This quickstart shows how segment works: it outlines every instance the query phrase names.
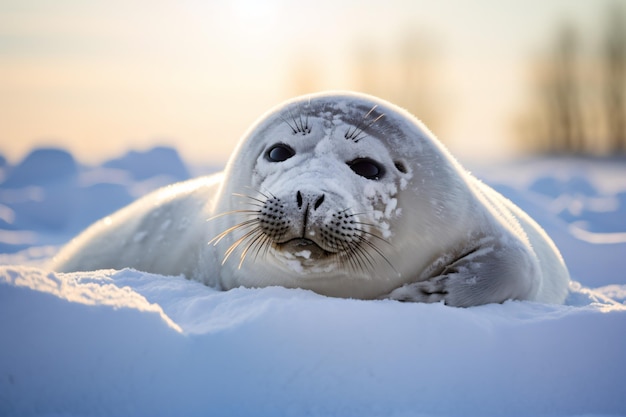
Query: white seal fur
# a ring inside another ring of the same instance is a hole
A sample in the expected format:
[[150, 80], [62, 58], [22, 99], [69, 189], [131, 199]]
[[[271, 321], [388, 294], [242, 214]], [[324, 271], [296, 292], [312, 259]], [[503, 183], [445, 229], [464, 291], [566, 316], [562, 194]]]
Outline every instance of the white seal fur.
[[132, 268], [167, 275], [181, 275], [220, 288], [280, 286], [309, 289], [330, 296], [369, 299], [389, 298], [406, 301], [440, 302], [456, 306], [469, 306], [515, 299], [562, 303], [567, 295], [569, 275], [558, 250], [543, 230], [519, 208], [465, 171], [423, 124], [404, 110], [380, 99], [353, 93], [323, 93], [289, 100], [263, 116], [243, 137], [223, 173], [182, 182], [160, 189], [92, 225], [60, 251], [51, 268], [58, 271]]

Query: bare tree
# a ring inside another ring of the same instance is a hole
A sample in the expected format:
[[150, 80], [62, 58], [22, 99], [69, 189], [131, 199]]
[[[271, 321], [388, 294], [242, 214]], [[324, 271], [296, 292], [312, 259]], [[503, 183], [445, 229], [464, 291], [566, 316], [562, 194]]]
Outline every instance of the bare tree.
[[535, 61], [532, 74], [534, 81], [534, 93], [528, 112], [518, 123], [518, 135], [525, 142], [524, 146], [534, 151], [553, 153], [579, 153], [585, 151], [585, 131], [583, 110], [580, 98], [580, 85], [579, 38], [576, 28], [569, 23], [561, 27], [548, 54]]
[[600, 53], [587, 53], [582, 61], [580, 37], [575, 27], [570, 24], [561, 27], [550, 53], [535, 67], [534, 76], [536, 93], [527, 115], [521, 118], [517, 126], [520, 139], [531, 144], [532, 150], [556, 153], [626, 153], [626, 13], [622, 4], [615, 4], [608, 12]]
[[606, 27], [603, 52], [604, 60], [603, 64], [604, 80], [604, 105], [607, 137], [610, 151], [616, 153], [626, 153], [626, 22], [622, 7], [615, 5], [610, 11]]
[[553, 54], [553, 69], [550, 73], [545, 92], [547, 101], [548, 131], [553, 143], [553, 150], [575, 153], [584, 151], [584, 141], [583, 118], [581, 109], [579, 84], [580, 70], [578, 58], [579, 52], [579, 36], [574, 26], [568, 24], [563, 27], [558, 35]]

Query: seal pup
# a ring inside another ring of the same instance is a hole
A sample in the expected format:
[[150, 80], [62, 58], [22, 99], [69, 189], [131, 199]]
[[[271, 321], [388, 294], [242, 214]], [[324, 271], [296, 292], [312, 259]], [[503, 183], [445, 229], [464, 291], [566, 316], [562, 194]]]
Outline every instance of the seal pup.
[[166, 275], [181, 275], [226, 290], [241, 286], [252, 287], [279, 286], [308, 289], [328, 296], [364, 299], [391, 299], [420, 302], [441, 302], [454, 306], [470, 306], [515, 299], [562, 304], [568, 292], [569, 273], [557, 248], [544, 231], [518, 207], [465, 171], [428, 129], [410, 113], [384, 100], [362, 94], [331, 92], [300, 97], [284, 103], [268, 112], [243, 136], [222, 173], [175, 184], [156, 191], [92, 225], [72, 241], [54, 258], [52, 268], [59, 271], [131, 268]]

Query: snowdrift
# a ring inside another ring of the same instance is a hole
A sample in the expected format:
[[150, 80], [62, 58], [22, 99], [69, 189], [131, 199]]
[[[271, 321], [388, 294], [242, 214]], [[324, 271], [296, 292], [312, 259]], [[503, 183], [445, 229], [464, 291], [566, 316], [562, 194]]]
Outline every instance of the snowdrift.
[[244, 289], [220, 292], [180, 277], [168, 277], [131, 270], [109, 270], [59, 274], [45, 270], [45, 263], [58, 247], [90, 222], [162, 184], [190, 175], [173, 149], [132, 154], [96, 167], [81, 166], [68, 152], [42, 148], [16, 166], [0, 166], [0, 293], [0, 415], [171, 415], [318, 415], [322, 416], [495, 415], [626, 415], [626, 304], [626, 161], [536, 160], [481, 170], [480, 175], [537, 219], [561, 249], [575, 279], [565, 306], [514, 301], [465, 309], [441, 305], [335, 299], [305, 291], [280, 288]]

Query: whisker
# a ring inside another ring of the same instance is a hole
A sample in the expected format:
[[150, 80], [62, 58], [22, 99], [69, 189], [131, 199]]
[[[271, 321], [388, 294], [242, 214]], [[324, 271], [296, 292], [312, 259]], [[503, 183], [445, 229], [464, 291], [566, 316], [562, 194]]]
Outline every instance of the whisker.
[[[339, 214], [344, 214], [351, 210], [351, 207], [349, 207], [337, 212]], [[356, 213], [350, 213], [345, 216], [349, 217], [353, 217], [357, 215]], [[363, 213], [358, 213], [361, 214], [365, 214]]]
[[299, 111], [299, 117], [301, 129], [301, 133], [304, 134], [306, 134], [306, 127], [305, 127], [302, 115], [302, 111]]
[[[272, 198], [276, 198], [274, 194], [268, 191], [264, 192], [258, 189], [254, 188], [250, 186], [245, 186], [245, 188], [250, 190], [258, 194], [266, 199], [266, 200]], [[235, 194], [253, 199], [255, 198], [246, 194], [236, 193], [232, 193]], [[264, 203], [264, 201], [262, 200], [256, 200], [262, 203]]]
[[[364, 260], [360, 252], [359, 245], [351, 243], [347, 243], [344, 245], [342, 245], [343, 250], [347, 253], [347, 259], [351, 269], [356, 273], [362, 272], [365, 273], [369, 270], [364, 266]], [[370, 264], [372, 270], [374, 269], [374, 265]]]
[[299, 105], [297, 115], [296, 117], [291, 109], [287, 110], [289, 117], [291, 120], [290, 122], [281, 116], [281, 118], [291, 129], [294, 135], [299, 133], [305, 135], [311, 132], [311, 129], [309, 125], [309, 115], [303, 111]]
[[254, 252], [253, 259], [254, 262], [257, 259], [262, 249], [265, 248], [265, 252], [263, 256], [265, 256], [271, 245], [270, 242], [271, 240], [267, 235], [263, 234], [259, 238], [255, 238], [256, 242], [254, 242], [254, 247], [253, 249], [251, 244], [251, 250], [255, 251]]
[[[241, 221], [223, 231], [211, 239], [208, 243], [215, 246], [229, 236], [234, 236], [230, 244], [223, 254], [221, 264], [224, 265], [238, 254], [237, 268], [242, 268], [246, 260], [255, 260], [268, 255], [276, 238], [268, 235], [261, 225], [261, 220], [263, 209], [268, 200], [275, 199], [278, 204], [281, 202], [268, 191], [253, 190], [245, 193], [232, 193], [234, 197], [242, 198], [242, 208], [221, 213], [212, 217], [208, 220], [229, 216], [242, 216]], [[352, 213], [349, 207], [335, 213], [355, 227], [355, 232], [347, 239], [333, 239], [330, 243], [329, 251], [330, 259], [339, 267], [356, 274], [372, 275], [379, 264], [387, 264], [395, 273], [400, 274], [377, 242], [381, 241], [393, 247], [389, 241], [380, 236], [382, 232], [376, 224], [365, 221], [360, 221], [362, 215], [364, 220], [369, 219], [367, 213]], [[290, 126], [299, 132], [308, 128], [308, 117], [305, 113], [298, 116], [291, 115]], [[373, 120], [367, 120], [375, 109], [373, 107], [358, 125], [356, 131], [351, 131], [352, 139], [358, 138], [362, 131], [377, 121], [381, 116]]]
[[[244, 203], [248, 208], [237, 209], [221, 213], [211, 217], [207, 221], [231, 215], [234, 216], [246, 216], [249, 218], [243, 217], [242, 221], [234, 225], [219, 233], [208, 242], [209, 245], [217, 246], [223, 239], [230, 235], [240, 231], [243, 235], [235, 237], [236, 240], [225, 250], [222, 261], [222, 266], [228, 261], [239, 248], [243, 248], [239, 258], [238, 268], [242, 267], [244, 261], [252, 255], [256, 258], [269, 250], [272, 239], [266, 235], [260, 225], [261, 223], [260, 217], [267, 200], [275, 198], [271, 192], [265, 192], [249, 187], [244, 187], [252, 191], [249, 193], [242, 193], [236, 192], [231, 195], [248, 200]], [[291, 128], [297, 131], [300, 126], [300, 122], [296, 122], [292, 115], [295, 125], [283, 119]]]
[[363, 263], [367, 263], [369, 266], [370, 270], [374, 270], [375, 268], [376, 260], [373, 255], [366, 250], [362, 245], [356, 245], [356, 244], [352, 246], [354, 246], [356, 255], [357, 255], [362, 262]]
[[351, 133], [349, 128], [347, 132], [344, 136], [347, 139], [352, 139], [354, 134], [359, 130], [363, 122], [369, 115], [377, 106], [376, 104], [372, 109], [370, 109], [354, 128], [354, 129]]
[[247, 244], [242, 253], [240, 256], [240, 261], [238, 265], [238, 269], [240, 269], [248, 253], [252, 246], [256, 244], [259, 240], [263, 240], [263, 237], [266, 236], [259, 228], [254, 231], [257, 232], [257, 235], [251, 238], [251, 239]]
[[[391, 247], [392, 247], [393, 249], [394, 245], [384, 238], [374, 233], [370, 232], [366, 230], [361, 230], [362, 233], [377, 239], [385, 243]], [[364, 224], [368, 225], [367, 223]]]
[[[394, 246], [388, 241], [382, 237], [376, 234], [364, 229], [360, 229], [360, 232], [368, 235], [380, 240], [380, 241], [384, 242], [392, 247]], [[353, 220], [353, 224], [364, 226], [373, 229], [379, 229], [375, 224], [364, 222]], [[351, 217], [355, 217], [360, 215], [364, 215], [368, 214], [364, 212], [362, 213], [349, 213], [345, 216], [349, 218]], [[339, 214], [343, 214], [350, 210], [350, 207], [339, 212]]]
[[[354, 142], [358, 142], [359, 138], [357, 141], [358, 136], [362, 133], [364, 129], [361, 129], [362, 124], [365, 122], [370, 115], [378, 106], [379, 105], [374, 105], [365, 115], [354, 128], [351, 133], [350, 129], [349, 128], [344, 137], [347, 139], [353, 140]], [[372, 125], [370, 123], [370, 125], [368, 127]]]
[[227, 229], [216, 236], [209, 241], [208, 244], [212, 244], [215, 246], [225, 237], [229, 234], [237, 230], [249, 227], [259, 223], [259, 219], [255, 218], [237, 224]]
[[293, 134], [295, 134], [297, 133], [297, 129], [287, 120], [281, 116], [280, 117], [283, 121], [284, 122], [291, 128]]
[[309, 125], [309, 113], [306, 113], [305, 123], [306, 125], [307, 133], [310, 133], [311, 131], [311, 127]]
[[[257, 202], [261, 204], [261, 205], [264, 204], [264, 201], [260, 199], [249, 195], [238, 193], [234, 193], [231, 195], [235, 196], [249, 199]], [[261, 194], [263, 193], [258, 192]]]
[[250, 237], [256, 233], [262, 233], [261, 229], [258, 227], [243, 235], [242, 237], [237, 240], [226, 250], [222, 263], [223, 266], [225, 263], [232, 254], [237, 248], [240, 245]]
[[[359, 236], [359, 242], [355, 242], [351, 243], [353, 250], [354, 256], [358, 258], [361, 268], [363, 272], [367, 272], [367, 270], [373, 271], [375, 268], [376, 260], [374, 256], [366, 250], [366, 248], [360, 243], [363, 238]], [[367, 269], [365, 264], [370, 265]]]
[[380, 114], [379, 116], [362, 129], [361, 130], [359, 134], [359, 135], [352, 140], [356, 143], [360, 141], [362, 139], [368, 135], [364, 131], [367, 130], [383, 117], [384, 117], [384, 114]]
[[378, 107], [378, 105], [374, 105], [366, 114], [363, 119], [363, 120], [367, 119], [372, 112]]
[[364, 244], [368, 246], [373, 250], [390, 266], [397, 275], [401, 275], [389, 260], [379, 248], [371, 242], [361, 236], [359, 236], [359, 241]]
[[260, 210], [233, 210], [231, 211], [223, 212], [208, 218], [206, 221], [211, 221], [224, 216], [235, 214], [247, 214], [251, 215], [253, 214], [257, 214], [261, 212]]
[[300, 124], [298, 124], [298, 119], [292, 115], [292, 120], [296, 127], [297, 127], [296, 132], [293, 133], [296, 134], [302, 131], [302, 128]]
[[339, 251], [335, 253], [335, 258], [343, 269], [347, 265], [354, 270], [354, 266], [351, 252], [346, 242], [338, 242], [337, 246]]

